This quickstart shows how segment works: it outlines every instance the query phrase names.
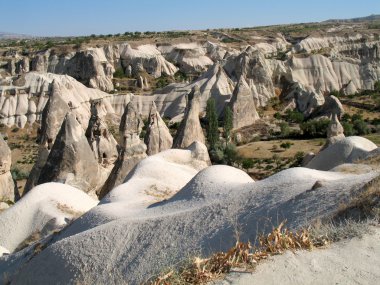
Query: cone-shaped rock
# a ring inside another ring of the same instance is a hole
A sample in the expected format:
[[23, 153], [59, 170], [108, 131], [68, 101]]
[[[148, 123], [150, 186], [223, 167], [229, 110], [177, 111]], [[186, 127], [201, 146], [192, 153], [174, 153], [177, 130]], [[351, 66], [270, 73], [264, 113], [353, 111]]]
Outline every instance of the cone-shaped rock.
[[54, 143], [56, 137], [58, 133], [66, 115], [70, 110], [70, 108], [66, 102], [62, 98], [63, 94], [58, 82], [54, 80], [52, 83], [52, 91], [48, 101], [43, 110], [42, 114], [41, 123], [41, 127], [38, 131], [37, 141], [39, 144], [39, 148], [38, 157], [36, 162], [32, 169], [25, 186], [24, 193], [25, 195], [32, 188], [37, 185], [40, 175], [42, 167], [45, 165], [48, 155]]
[[113, 136], [109, 131], [106, 122], [99, 117], [99, 109], [101, 109], [102, 101], [98, 100], [99, 101], [91, 101], [91, 117], [89, 121], [88, 127], [86, 131], [86, 135], [87, 139], [96, 159], [98, 160], [98, 162], [102, 167], [107, 168], [114, 164], [118, 157], [117, 143]]
[[124, 181], [128, 174], [138, 162], [147, 157], [146, 152], [146, 146], [139, 137], [142, 130], [143, 124], [141, 117], [136, 108], [134, 102], [131, 101], [126, 107], [121, 119], [120, 128], [119, 126], [121, 152], [106, 182], [102, 188], [98, 198], [104, 197], [107, 193]]
[[69, 112], [66, 116], [50, 152], [46, 163], [42, 169], [38, 183], [39, 184], [53, 181], [68, 184], [89, 193], [95, 193], [97, 189], [99, 189], [105, 180], [101, 173], [97, 162], [85, 135], [85, 133], [81, 125], [74, 114]]
[[186, 148], [191, 145], [194, 141], [198, 141], [205, 144], [205, 139], [199, 118], [200, 108], [200, 101], [201, 94], [198, 86], [194, 86], [192, 90], [187, 96], [187, 105], [186, 107], [183, 121], [182, 121], [175, 137], [173, 145], [174, 148]]
[[236, 129], [251, 125], [260, 118], [256, 110], [253, 95], [250, 88], [245, 80], [243, 76], [241, 76], [239, 81], [235, 88], [230, 102], [230, 106], [233, 114], [233, 128]]
[[171, 148], [173, 143], [173, 139], [168, 128], [158, 112], [155, 103], [153, 102], [149, 115], [148, 126], [144, 141], [147, 147], [147, 155], [153, 155], [160, 152]]
[[0, 202], [3, 201], [8, 201], [8, 200], [13, 202], [15, 199], [15, 185], [10, 171], [11, 165], [11, 151], [7, 144], [4, 140], [0, 134]]
[[339, 121], [338, 116], [337, 114], [333, 114], [329, 125], [327, 131], [327, 139], [326, 143], [323, 147], [322, 149], [324, 149], [342, 139], [345, 138], [344, 132], [344, 128], [343, 127]]

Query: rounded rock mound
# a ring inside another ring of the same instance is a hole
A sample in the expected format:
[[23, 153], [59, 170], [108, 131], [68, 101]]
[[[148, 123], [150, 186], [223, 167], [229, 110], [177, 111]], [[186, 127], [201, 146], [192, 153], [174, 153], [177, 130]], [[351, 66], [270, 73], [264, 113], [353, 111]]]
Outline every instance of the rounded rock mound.
[[377, 148], [375, 144], [366, 138], [355, 136], [342, 139], [318, 153], [305, 167], [309, 168], [327, 171], [339, 165], [346, 163], [350, 163], [362, 158], [366, 157], [370, 152]]

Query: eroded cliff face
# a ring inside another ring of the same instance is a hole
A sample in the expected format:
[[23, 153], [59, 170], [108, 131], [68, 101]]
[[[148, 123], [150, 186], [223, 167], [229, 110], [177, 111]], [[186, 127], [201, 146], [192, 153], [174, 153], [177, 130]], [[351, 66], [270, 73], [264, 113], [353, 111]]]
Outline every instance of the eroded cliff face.
[[15, 201], [15, 185], [10, 171], [11, 167], [11, 151], [7, 144], [4, 140], [0, 134], [0, 202]]
[[[281, 93], [288, 85], [299, 84], [309, 93], [319, 95], [312, 100], [319, 101], [318, 96], [337, 90], [347, 94], [352, 94], [361, 90], [374, 88], [374, 83], [380, 79], [380, 40], [376, 31], [367, 30], [354, 33], [344, 33], [344, 29], [324, 30], [304, 38], [286, 38], [281, 34], [266, 36], [252, 33], [250, 45], [243, 44], [227, 45], [221, 42], [157, 43], [134, 45], [126, 43], [115, 43], [93, 48], [88, 47], [80, 51], [59, 54], [52, 50], [24, 56], [16, 52], [9, 51], [0, 56], [0, 120], [7, 125], [15, 124], [21, 127], [38, 119], [48, 99], [50, 93], [52, 80], [59, 76], [50, 73], [70, 75], [63, 80], [76, 88], [75, 96], [82, 97], [81, 93], [92, 93], [96, 97], [107, 97], [99, 91], [114, 91], [113, 73], [117, 68], [136, 81], [136, 88], [150, 91], [150, 80], [164, 76], [173, 76], [179, 71], [190, 78], [197, 78], [191, 82], [174, 83], [145, 96], [134, 96], [130, 94], [108, 94], [108, 102], [117, 114], [121, 117], [127, 104], [132, 100], [141, 114], [147, 118], [153, 100], [160, 115], [172, 118], [182, 114], [186, 106], [186, 96], [194, 86], [198, 86], [201, 94], [201, 111], [204, 111], [208, 98], [213, 97], [216, 101], [219, 114], [231, 97], [236, 85], [241, 77], [246, 81], [251, 91], [256, 107], [265, 106], [270, 98]], [[75, 79], [93, 91], [85, 90], [72, 82]], [[214, 34], [217, 38], [226, 36]]]

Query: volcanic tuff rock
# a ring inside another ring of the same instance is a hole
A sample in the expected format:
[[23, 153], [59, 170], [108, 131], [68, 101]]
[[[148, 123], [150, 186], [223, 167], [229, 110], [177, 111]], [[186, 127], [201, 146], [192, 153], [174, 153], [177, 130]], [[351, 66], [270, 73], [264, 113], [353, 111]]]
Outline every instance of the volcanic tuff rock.
[[187, 74], [194, 74], [206, 71], [214, 62], [206, 55], [207, 50], [202, 46], [197, 43], [182, 43], [172, 46], [162, 46], [158, 47], [169, 61], [174, 63], [179, 66], [179, 70]]
[[178, 70], [174, 65], [166, 60], [161, 54], [157, 48], [153, 45], [142, 45], [134, 49], [128, 44], [126, 44], [121, 54], [121, 61], [122, 65], [127, 72], [125, 73], [129, 76], [139, 76], [140, 72], [145, 71], [149, 74], [156, 78], [165, 75], [171, 76], [175, 74]]
[[236, 86], [231, 99], [230, 104], [231, 109], [233, 114], [233, 128], [235, 129], [240, 128], [251, 125], [260, 118], [257, 112], [251, 90], [242, 75], [240, 79]]
[[330, 170], [335, 167], [342, 164], [347, 163], [351, 163], [360, 159], [367, 157], [371, 151], [372, 151], [378, 148], [374, 143], [363, 137], [352, 136], [339, 139], [335, 143], [330, 145], [326, 148], [320, 151], [305, 167], [314, 169], [323, 170]]
[[274, 89], [274, 85], [272, 80], [273, 70], [269, 60], [267, 60], [262, 52], [251, 46], [248, 46], [241, 54], [233, 56], [227, 59], [224, 68], [229, 76], [237, 81], [242, 76], [245, 78], [251, 89], [257, 105], [260, 106], [265, 106], [268, 100], [275, 94]]
[[337, 114], [333, 114], [332, 118], [327, 130], [327, 141], [324, 147], [324, 148], [329, 146], [344, 138], [345, 138], [344, 132], [344, 128], [343, 127], [339, 121], [338, 116]]
[[11, 151], [7, 144], [4, 140], [0, 134], [0, 201], [15, 201], [15, 192], [16, 188], [10, 171], [11, 165]]
[[205, 143], [205, 139], [199, 118], [200, 110], [200, 104], [201, 96], [200, 92], [199, 87], [195, 86], [192, 90], [187, 97], [187, 104], [185, 112], [184, 117], [180, 126], [174, 139], [173, 146], [175, 148], [186, 148], [191, 145], [195, 141]]
[[173, 143], [173, 139], [168, 128], [158, 112], [155, 104], [153, 101], [149, 116], [148, 123], [145, 138], [144, 136], [144, 141], [147, 147], [147, 154], [152, 155], [171, 148]]
[[143, 122], [139, 113], [136, 109], [135, 103], [130, 102], [126, 107], [119, 126], [120, 138], [119, 144], [121, 148], [121, 152], [107, 180], [101, 190], [99, 195], [101, 199], [103, 197], [111, 190], [122, 183], [130, 171], [134, 168], [137, 163], [146, 157], [146, 146], [139, 137], [143, 126]]
[[343, 107], [338, 98], [331, 95], [325, 96], [320, 92], [312, 91], [304, 86], [298, 82], [291, 83], [285, 88], [279, 98], [290, 107], [294, 107], [306, 117], [304, 118], [316, 118], [323, 117], [332, 118], [335, 113], [339, 117], [343, 115], [344, 111]]
[[38, 182], [38, 184], [49, 182], [59, 182], [70, 185], [88, 193], [95, 194], [98, 189], [102, 186], [108, 174], [102, 172], [88, 142], [83, 129], [74, 113], [68, 112], [66, 116], [47, 159], [46, 163], [42, 169]]
[[113, 136], [108, 129], [107, 123], [99, 116], [99, 112], [101, 112], [103, 102], [99, 100], [100, 101], [91, 101], [91, 117], [85, 134], [88, 140], [90, 146], [93, 152], [95, 157], [100, 165], [105, 168], [112, 167], [118, 156], [117, 143]]
[[[328, 172], [298, 167], [285, 170], [269, 178], [255, 182], [243, 171], [231, 167], [219, 165], [206, 168], [196, 175], [173, 196], [165, 201], [151, 205], [152, 197], [145, 203], [143, 197], [149, 194], [161, 193], [151, 188], [152, 182], [148, 177], [154, 168], [162, 169], [163, 163], [155, 156], [147, 157], [148, 163], [141, 162], [141, 167], [155, 166], [145, 172], [139, 167], [135, 168], [136, 174], [125, 187], [111, 192], [104, 202], [67, 227], [54, 241], [29, 261], [25, 261], [25, 254], [33, 249], [17, 253], [0, 262], [0, 268], [14, 284], [51, 284], [59, 282], [66, 283], [106, 283], [119, 284], [124, 281], [133, 284], [140, 284], [147, 281], [147, 277], [161, 273], [164, 268], [174, 268], [189, 256], [201, 255], [208, 256], [221, 251], [227, 251], [236, 244], [236, 231], [239, 230], [239, 240], [246, 242], [261, 234], [273, 231], [273, 225], [279, 218], [287, 220], [287, 227], [293, 230], [301, 229], [317, 219], [337, 213], [339, 203], [345, 203], [360, 193], [363, 186], [379, 174], [372, 171], [364, 174]], [[162, 158], [183, 150], [168, 150], [156, 155]], [[317, 191], [309, 191], [318, 180], [324, 183]], [[176, 172], [172, 167], [173, 176], [180, 176], [183, 168], [189, 168], [181, 166]], [[131, 203], [136, 202], [139, 207], [130, 211]], [[16, 271], [14, 264], [23, 264]], [[181, 153], [177, 153], [181, 159]]]

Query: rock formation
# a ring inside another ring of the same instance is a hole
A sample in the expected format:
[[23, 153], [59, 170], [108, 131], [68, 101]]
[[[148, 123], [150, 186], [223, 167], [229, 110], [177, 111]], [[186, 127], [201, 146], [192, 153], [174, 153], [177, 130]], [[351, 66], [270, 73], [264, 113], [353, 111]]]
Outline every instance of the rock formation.
[[304, 115], [305, 118], [315, 118], [324, 117], [331, 118], [335, 114], [339, 117], [343, 115], [344, 111], [343, 107], [338, 98], [331, 95], [325, 96], [320, 92], [313, 91], [307, 88], [298, 82], [294, 82], [288, 84], [281, 94], [280, 98], [284, 103], [288, 105], [288, 108], [295, 108]]
[[140, 45], [137, 49], [133, 49], [128, 43], [121, 53], [121, 62], [125, 69], [127, 75], [132, 76], [138, 77], [143, 70], [155, 78], [157, 78], [163, 75], [171, 76], [175, 74], [178, 70], [174, 65], [166, 60], [157, 49], [154, 45]]
[[78, 121], [74, 113], [68, 112], [66, 116], [48, 156], [46, 163], [41, 170], [38, 182], [40, 184], [50, 182], [59, 182], [73, 186], [83, 191], [94, 195], [98, 189], [103, 185], [105, 178], [100, 169], [97, 161], [85, 135], [85, 133], [81, 125]]
[[231, 99], [230, 104], [231, 109], [233, 114], [233, 128], [236, 129], [251, 125], [260, 118], [256, 110], [252, 92], [251, 91], [243, 76], [241, 76], [240, 80], [236, 86]]
[[173, 143], [173, 139], [168, 128], [158, 112], [155, 104], [153, 101], [148, 120], [148, 125], [145, 136], [144, 141], [147, 147], [147, 155], [153, 155], [160, 152], [171, 148]]
[[7, 144], [4, 140], [0, 134], [0, 201], [10, 201], [15, 202], [15, 189], [16, 191], [14, 180], [13, 182], [12, 176], [10, 171], [11, 165], [11, 151]]
[[180, 126], [174, 139], [173, 146], [175, 148], [186, 148], [191, 145], [195, 141], [205, 143], [205, 139], [199, 118], [200, 110], [200, 103], [201, 97], [199, 87], [195, 86], [192, 90], [187, 97], [187, 104], [185, 112], [184, 117]]
[[273, 73], [273, 69], [271, 64], [265, 57], [264, 53], [249, 45], [240, 55], [234, 55], [227, 59], [224, 68], [229, 76], [237, 81], [242, 76], [246, 79], [252, 91], [254, 97], [258, 106], [265, 106], [268, 100], [275, 95], [273, 80], [272, 81]]
[[342, 139], [345, 137], [344, 133], [344, 129], [340, 122], [339, 121], [337, 113], [332, 116], [332, 118], [327, 130], [327, 138], [326, 147], [333, 144]]
[[139, 113], [136, 109], [135, 103], [130, 102], [126, 107], [123, 115], [121, 119], [119, 130], [120, 134], [120, 142], [121, 152], [109, 176], [101, 190], [99, 196], [101, 198], [114, 188], [122, 183], [128, 174], [134, 167], [137, 163], [147, 156], [146, 153], [146, 146], [139, 137], [143, 126], [143, 122]]
[[100, 165], [105, 168], [112, 167], [118, 156], [117, 143], [113, 136], [109, 131], [106, 122], [100, 118], [99, 113], [101, 109], [102, 101], [101, 100], [97, 101], [91, 101], [91, 117], [85, 134], [88, 140], [90, 146], [93, 152], [95, 157]]

